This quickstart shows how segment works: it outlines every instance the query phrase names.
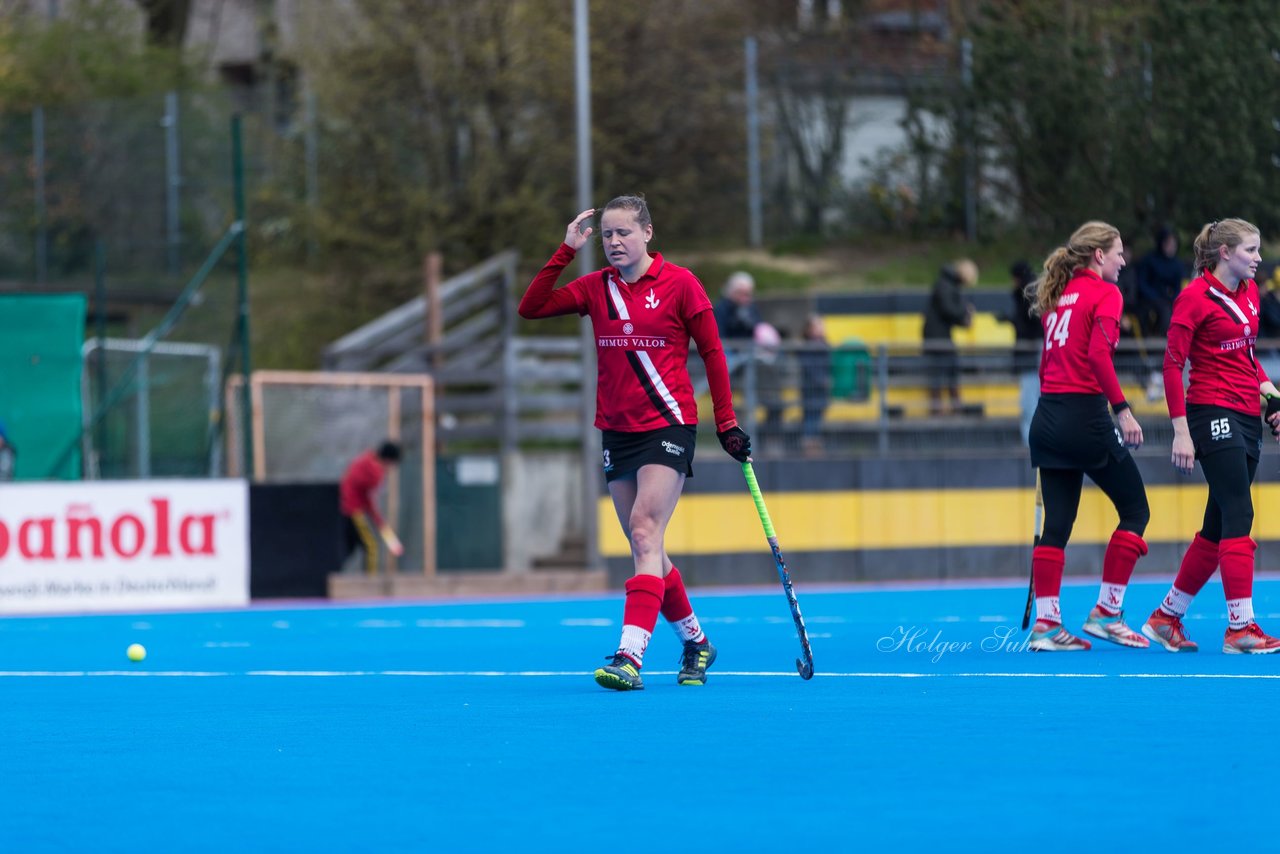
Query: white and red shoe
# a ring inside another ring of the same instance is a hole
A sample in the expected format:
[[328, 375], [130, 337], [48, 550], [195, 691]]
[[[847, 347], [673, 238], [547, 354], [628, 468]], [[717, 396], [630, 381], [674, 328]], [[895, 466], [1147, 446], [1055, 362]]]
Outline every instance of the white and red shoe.
[[1094, 606], [1082, 628], [1084, 632], [1098, 638], [1123, 646], [1133, 648], [1149, 648], [1149, 641], [1125, 624], [1122, 611], [1114, 615], [1106, 613], [1100, 607]]
[[1188, 637], [1180, 617], [1169, 615], [1157, 608], [1142, 627], [1142, 633], [1148, 638], [1170, 652], [1198, 652], [1198, 644]]
[[1252, 621], [1239, 629], [1232, 629], [1228, 628], [1225, 634], [1222, 652], [1229, 654], [1267, 654], [1280, 652], [1280, 638], [1273, 637], [1265, 634], [1256, 622]]
[[1061, 624], [1037, 620], [1032, 629], [1028, 646], [1031, 651], [1063, 652], [1070, 651], [1086, 651], [1091, 649], [1091, 643], [1087, 640], [1079, 638], [1066, 631]]

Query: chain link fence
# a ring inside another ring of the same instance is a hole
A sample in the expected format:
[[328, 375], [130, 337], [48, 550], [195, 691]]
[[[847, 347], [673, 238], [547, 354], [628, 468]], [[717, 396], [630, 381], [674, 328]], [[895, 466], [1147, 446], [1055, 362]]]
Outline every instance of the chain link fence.
[[239, 301], [235, 250], [232, 104], [219, 94], [174, 94], [98, 101], [0, 114], [0, 246], [0, 290], [85, 294], [88, 307], [83, 383], [84, 417], [80, 439], [85, 477], [205, 476], [221, 474], [221, 418], [219, 389], [238, 350]]

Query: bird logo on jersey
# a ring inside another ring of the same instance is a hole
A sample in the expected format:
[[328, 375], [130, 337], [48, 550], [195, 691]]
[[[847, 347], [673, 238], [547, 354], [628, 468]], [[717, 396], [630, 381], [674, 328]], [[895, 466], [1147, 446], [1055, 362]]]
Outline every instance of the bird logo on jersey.
[[651, 288], [645, 300], [646, 307], [650, 309], [654, 309], [659, 305], [660, 301], [655, 295], [653, 290]]
[[1253, 316], [1258, 316], [1258, 310], [1254, 303], [1253, 303], [1251, 299], [1246, 298], [1246, 302]]

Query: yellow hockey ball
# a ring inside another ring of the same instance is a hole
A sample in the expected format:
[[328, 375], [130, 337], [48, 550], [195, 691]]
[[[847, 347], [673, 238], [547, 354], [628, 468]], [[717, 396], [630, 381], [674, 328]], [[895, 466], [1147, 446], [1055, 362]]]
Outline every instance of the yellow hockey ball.
[[137, 643], [133, 643], [127, 648], [126, 653], [129, 660], [135, 662], [140, 662], [144, 660], [146, 656], [146, 651], [145, 647]]

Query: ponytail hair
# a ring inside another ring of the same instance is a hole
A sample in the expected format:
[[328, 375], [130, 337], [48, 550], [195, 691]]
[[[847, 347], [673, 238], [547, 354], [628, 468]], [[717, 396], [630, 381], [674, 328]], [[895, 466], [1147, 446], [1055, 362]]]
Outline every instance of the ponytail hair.
[[1030, 304], [1032, 315], [1039, 316], [1052, 312], [1076, 269], [1088, 266], [1096, 250], [1108, 251], [1120, 236], [1120, 230], [1102, 221], [1091, 221], [1082, 225], [1073, 233], [1065, 246], [1058, 247], [1044, 260], [1042, 277], [1027, 285], [1024, 292]]
[[1220, 256], [1220, 250], [1223, 246], [1233, 250], [1251, 236], [1260, 235], [1259, 228], [1242, 219], [1230, 218], [1205, 224], [1194, 241], [1194, 275], [1199, 276], [1206, 270], [1212, 271], [1216, 265]]

